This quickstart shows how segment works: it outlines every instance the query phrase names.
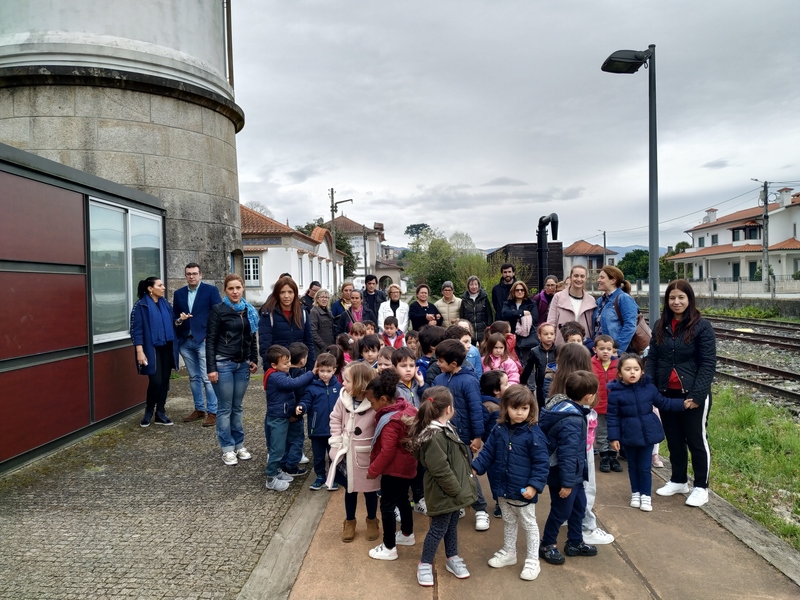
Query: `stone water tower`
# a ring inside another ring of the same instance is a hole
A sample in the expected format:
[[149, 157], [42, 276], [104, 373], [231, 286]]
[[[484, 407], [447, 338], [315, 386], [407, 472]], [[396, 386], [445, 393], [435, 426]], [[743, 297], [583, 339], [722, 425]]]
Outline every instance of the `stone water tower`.
[[244, 126], [244, 113], [234, 102], [230, 13], [230, 0], [29, 0], [0, 2], [0, 141], [58, 162], [162, 198], [166, 211], [166, 275], [171, 291], [184, 284], [183, 265], [194, 260], [202, 265], [206, 279], [218, 282], [233, 268], [241, 273], [241, 243], [235, 134]]

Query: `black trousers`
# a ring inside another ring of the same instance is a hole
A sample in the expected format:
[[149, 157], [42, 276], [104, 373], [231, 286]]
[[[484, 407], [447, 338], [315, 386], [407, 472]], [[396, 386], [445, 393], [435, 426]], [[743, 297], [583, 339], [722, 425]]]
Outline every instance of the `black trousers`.
[[381, 488], [380, 507], [383, 523], [383, 543], [385, 547], [391, 549], [395, 546], [396, 521], [394, 511], [395, 505], [399, 509], [401, 517], [401, 530], [404, 535], [409, 535], [413, 533], [413, 513], [408, 499], [408, 495], [413, 479], [400, 478], [389, 475], [381, 475]]
[[[711, 453], [707, 436], [707, 424], [712, 402], [710, 394], [698, 408], [680, 412], [664, 411], [660, 413], [667, 443], [669, 450], [672, 469], [671, 481], [677, 483], [688, 483], [688, 462], [690, 454], [694, 473], [694, 487], [708, 488], [708, 483], [711, 458]], [[686, 396], [679, 391], [668, 390], [666, 396], [671, 397], [685, 398]], [[696, 402], [704, 399], [692, 399]]]
[[152, 414], [154, 410], [163, 413], [169, 389], [170, 376], [174, 360], [172, 346], [172, 342], [167, 342], [164, 346], [155, 346], [156, 365], [156, 369], [154, 374], [148, 376], [149, 382], [146, 397], [146, 411]]

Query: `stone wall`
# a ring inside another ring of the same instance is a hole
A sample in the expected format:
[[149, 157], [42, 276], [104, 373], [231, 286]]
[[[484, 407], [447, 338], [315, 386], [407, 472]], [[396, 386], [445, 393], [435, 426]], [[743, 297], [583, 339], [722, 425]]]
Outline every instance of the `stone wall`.
[[171, 291], [184, 284], [183, 266], [193, 260], [202, 266], [206, 281], [220, 283], [229, 269], [231, 253], [241, 249], [237, 162], [234, 124], [225, 116], [208, 108], [175, 98], [130, 90], [101, 87], [53, 85], [0, 88], [0, 141], [66, 165], [162, 198], [166, 211], [167, 284]]

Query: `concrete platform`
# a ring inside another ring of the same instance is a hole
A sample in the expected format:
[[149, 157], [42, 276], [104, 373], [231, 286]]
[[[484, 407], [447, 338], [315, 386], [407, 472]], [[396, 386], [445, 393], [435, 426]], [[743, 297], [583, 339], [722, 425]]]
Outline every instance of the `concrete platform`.
[[[682, 599], [798, 599], [800, 588], [700, 509], [686, 507], [682, 495], [666, 498], [654, 496], [652, 514], [628, 507], [630, 492], [626, 473], [598, 474], [597, 513], [600, 525], [617, 537], [613, 545], [599, 546], [599, 554], [593, 558], [569, 557], [564, 565], [554, 566], [542, 562], [542, 572], [534, 583], [518, 579], [523, 563], [501, 569], [490, 568], [486, 561], [502, 546], [503, 520], [492, 518], [489, 532], [477, 532], [474, 528], [474, 513], [470, 510], [459, 526], [459, 551], [471, 572], [471, 578], [459, 581], [444, 569], [444, 549], [440, 546], [435, 566], [436, 586], [422, 589], [416, 582], [416, 570], [427, 525], [427, 517], [415, 515], [416, 547], [398, 547], [400, 559], [388, 562], [369, 559], [368, 550], [381, 542], [366, 541], [363, 502], [359, 505], [357, 536], [351, 544], [341, 543], [340, 534], [344, 518], [343, 493], [332, 494], [290, 595], [291, 600], [361, 598], [461, 600], [522, 597], [528, 593], [547, 598]], [[537, 506], [537, 519], [541, 529], [549, 511], [549, 496], [546, 490]], [[520, 531], [518, 538], [518, 557], [525, 556], [525, 538]], [[562, 529], [558, 546], [563, 546], [566, 530]], [[654, 476], [654, 489], [662, 483]]]

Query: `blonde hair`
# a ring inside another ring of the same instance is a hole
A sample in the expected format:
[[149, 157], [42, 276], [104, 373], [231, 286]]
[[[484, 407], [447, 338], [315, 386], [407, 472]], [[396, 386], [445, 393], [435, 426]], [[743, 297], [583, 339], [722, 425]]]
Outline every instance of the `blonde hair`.
[[369, 384], [377, 375], [376, 371], [370, 366], [363, 362], [351, 362], [345, 367], [344, 371], [352, 382], [353, 390], [351, 394], [354, 399], [363, 399], [366, 389]]

